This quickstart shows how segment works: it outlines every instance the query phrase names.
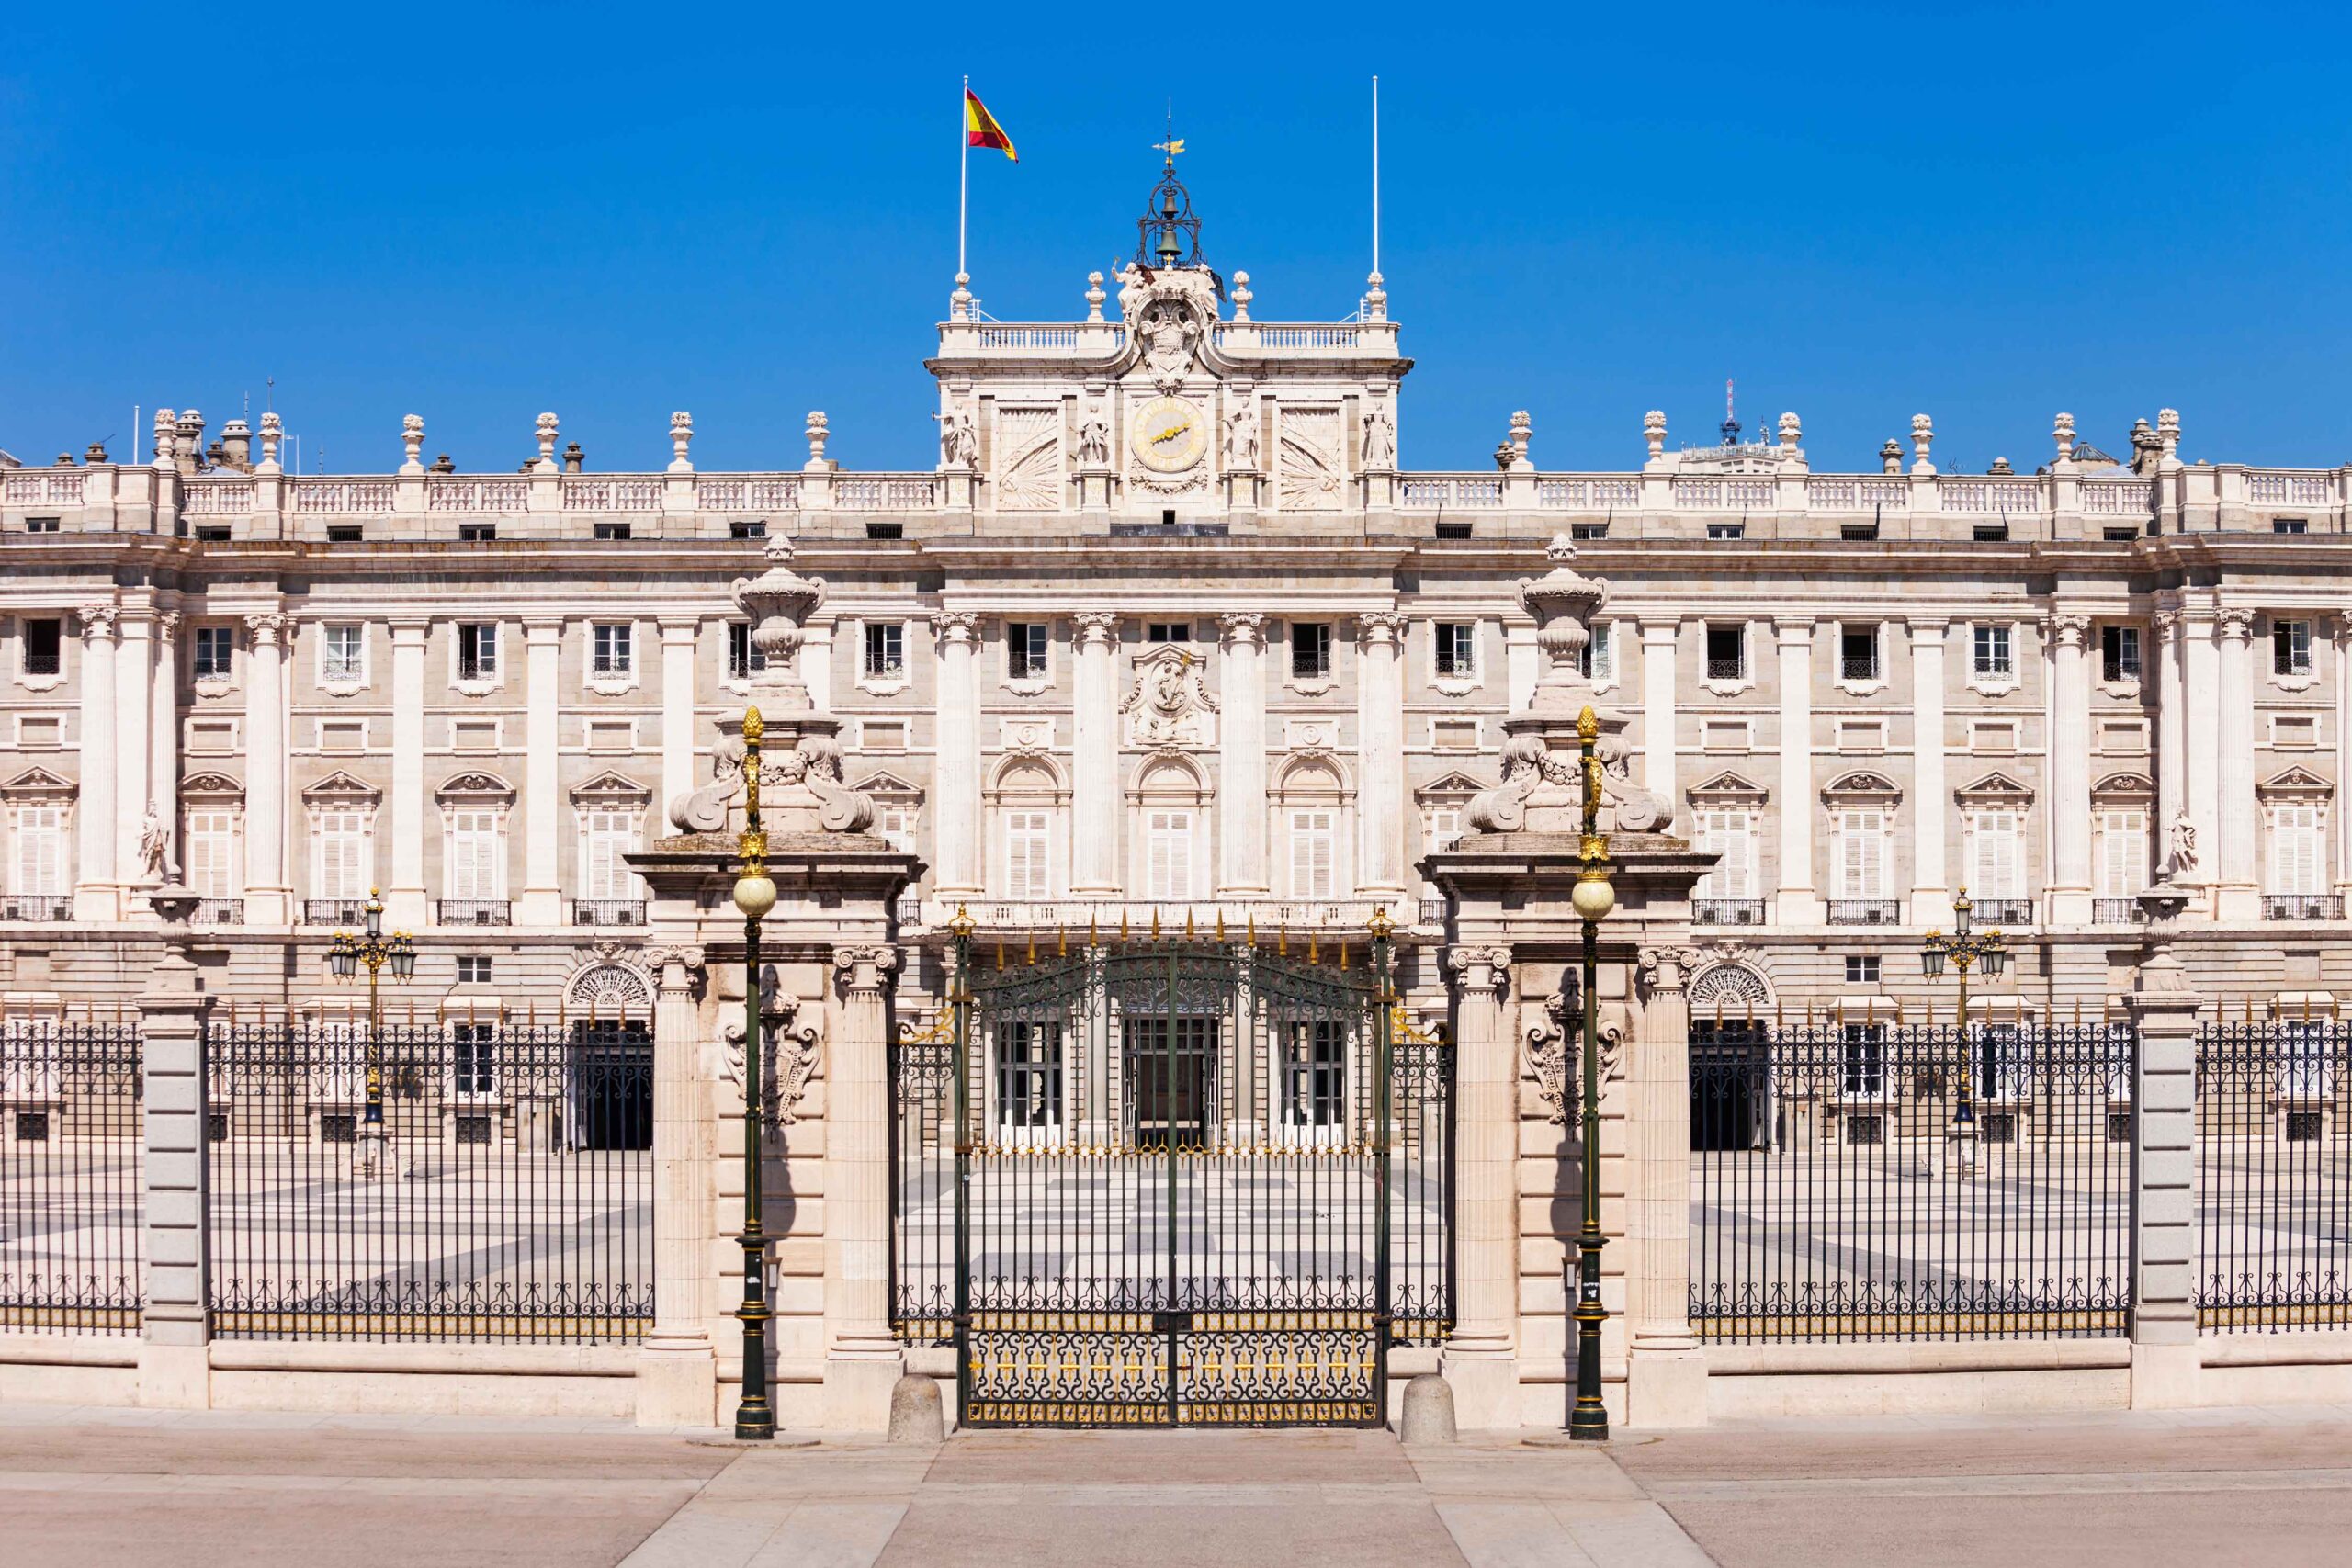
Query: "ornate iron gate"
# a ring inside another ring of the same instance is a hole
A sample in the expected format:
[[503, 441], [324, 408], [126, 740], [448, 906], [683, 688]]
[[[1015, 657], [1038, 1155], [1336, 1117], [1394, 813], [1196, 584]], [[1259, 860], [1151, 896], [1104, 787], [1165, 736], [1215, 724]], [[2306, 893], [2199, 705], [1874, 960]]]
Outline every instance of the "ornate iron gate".
[[[1428, 1233], [1420, 1220], [1395, 1224], [1392, 1150], [1414, 1137], [1396, 1104], [1385, 931], [1375, 933], [1370, 967], [1298, 962], [1240, 943], [1168, 942], [1102, 947], [990, 969], [975, 964], [968, 932], [958, 938], [952, 1003], [955, 1258], [953, 1314], [963, 1419], [967, 1425], [1378, 1425], [1385, 1414], [1385, 1347], [1396, 1337], [1392, 1240]], [[1408, 1312], [1426, 1312], [1430, 1282], [1417, 1277]], [[1417, 1196], [1444, 1183], [1412, 1179]]]

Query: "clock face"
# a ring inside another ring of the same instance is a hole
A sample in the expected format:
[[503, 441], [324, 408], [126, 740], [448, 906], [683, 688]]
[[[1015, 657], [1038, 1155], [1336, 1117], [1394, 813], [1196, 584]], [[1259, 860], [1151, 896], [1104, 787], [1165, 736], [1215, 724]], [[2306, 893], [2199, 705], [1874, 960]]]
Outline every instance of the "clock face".
[[1135, 416], [1130, 429], [1130, 444], [1144, 466], [1158, 472], [1170, 473], [1189, 469], [1200, 460], [1207, 446], [1203, 413], [1195, 404], [1180, 398], [1162, 396], [1143, 404]]

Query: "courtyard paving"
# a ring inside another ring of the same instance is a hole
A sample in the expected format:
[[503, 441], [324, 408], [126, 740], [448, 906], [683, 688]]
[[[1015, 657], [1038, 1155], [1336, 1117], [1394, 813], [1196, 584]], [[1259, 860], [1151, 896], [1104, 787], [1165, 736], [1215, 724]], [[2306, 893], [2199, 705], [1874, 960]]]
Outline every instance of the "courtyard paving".
[[808, 1568], [1282, 1564], [1497, 1568], [1719, 1563], [1730, 1568], [2075, 1564], [2340, 1563], [2352, 1531], [2352, 1409], [2324, 1406], [2125, 1415], [1751, 1423], [1621, 1440], [1600, 1450], [1537, 1448], [1501, 1434], [1447, 1448], [1403, 1448], [1385, 1432], [970, 1433], [934, 1448], [825, 1442], [747, 1450], [701, 1432], [645, 1432], [611, 1423], [123, 1411], [17, 1404], [0, 1408], [0, 1539], [10, 1564], [434, 1565], [496, 1562], [505, 1568], [626, 1563], [651, 1568]]

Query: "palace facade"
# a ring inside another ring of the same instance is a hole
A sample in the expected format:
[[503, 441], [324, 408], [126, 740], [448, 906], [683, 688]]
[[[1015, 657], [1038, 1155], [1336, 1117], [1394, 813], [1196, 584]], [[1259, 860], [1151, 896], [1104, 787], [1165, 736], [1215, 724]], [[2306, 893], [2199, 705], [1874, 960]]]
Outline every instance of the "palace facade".
[[1979, 474], [1939, 472], [1928, 413], [1871, 473], [1816, 471], [1792, 412], [1765, 438], [1679, 446], [1653, 412], [1618, 472], [1547, 469], [1528, 416], [1501, 409], [1492, 461], [1453, 472], [1400, 468], [1408, 360], [1379, 277], [1341, 321], [1261, 320], [1246, 271], [1220, 277], [1163, 211], [1119, 276], [1091, 275], [1074, 321], [1000, 323], [960, 285], [937, 334], [938, 463], [926, 472], [845, 473], [828, 458], [825, 413], [769, 472], [698, 469], [684, 412], [661, 472], [594, 473], [543, 412], [514, 471], [456, 472], [409, 414], [399, 465], [375, 477], [288, 473], [278, 423], [158, 412], [151, 461], [89, 453], [0, 471], [0, 984], [20, 1008], [135, 990], [152, 886], [173, 866], [199, 896], [200, 948], [217, 996], [305, 1011], [351, 1005], [318, 957], [374, 890], [423, 946], [414, 999], [551, 998], [630, 955], [648, 908], [630, 855], [662, 839], [763, 658], [730, 591], [778, 540], [825, 594], [806, 623], [800, 669], [885, 836], [926, 868], [897, 908], [901, 936], [921, 939], [964, 907], [988, 935], [1225, 928], [1329, 940], [1388, 906], [1413, 943], [1442, 940], [1447, 909], [1419, 863], [1462, 834], [1466, 802], [1497, 781], [1502, 720], [1529, 703], [1540, 655], [1517, 585], [1563, 554], [1609, 586], [1582, 665], [1598, 700], [1623, 714], [1632, 775], [1670, 806], [1669, 830], [1717, 857], [1694, 902], [1696, 937], [1725, 971], [1694, 1004], [1812, 1010], [1939, 1006], [1915, 956], [1962, 887], [2021, 954], [1987, 1005], [2054, 1018], [2105, 1010], [2138, 952], [2136, 895], [2164, 869], [2192, 894], [2182, 955], [2228, 1006], [2328, 1005], [2352, 984], [2343, 907], [2352, 868], [2343, 784], [2352, 737], [2352, 468], [2264, 468], [2199, 456], [2169, 408], [2100, 452], [2060, 412], [2047, 452]]

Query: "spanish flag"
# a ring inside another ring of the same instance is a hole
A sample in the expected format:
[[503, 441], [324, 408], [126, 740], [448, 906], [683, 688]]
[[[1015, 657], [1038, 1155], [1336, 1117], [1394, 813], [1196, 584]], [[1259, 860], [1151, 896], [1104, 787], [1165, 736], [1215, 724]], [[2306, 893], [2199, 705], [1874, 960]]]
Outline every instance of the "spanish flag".
[[1018, 163], [1018, 155], [1011, 140], [978, 97], [967, 87], [965, 93], [965, 105], [967, 127], [967, 143], [968, 147], [1000, 149], [1012, 161]]

